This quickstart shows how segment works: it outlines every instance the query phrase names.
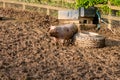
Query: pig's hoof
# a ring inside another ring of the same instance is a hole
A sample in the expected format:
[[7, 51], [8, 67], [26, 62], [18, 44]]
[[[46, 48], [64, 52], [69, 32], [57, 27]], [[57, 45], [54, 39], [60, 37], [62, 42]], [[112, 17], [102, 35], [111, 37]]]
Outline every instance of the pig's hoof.
[[63, 46], [69, 46], [69, 43], [63, 43]]

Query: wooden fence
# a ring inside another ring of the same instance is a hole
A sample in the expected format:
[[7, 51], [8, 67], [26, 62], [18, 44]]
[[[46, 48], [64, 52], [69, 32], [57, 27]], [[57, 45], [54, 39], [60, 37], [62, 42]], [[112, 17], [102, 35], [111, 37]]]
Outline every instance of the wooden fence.
[[[6, 0], [0, 0], [0, 7], [7, 8], [12, 8], [16, 9], [25, 10], [38, 11], [38, 12], [43, 10], [44, 14], [47, 13], [45, 14], [50, 15], [50, 13], [53, 9], [54, 11], [63, 10], [67, 10], [67, 8], [63, 8], [57, 7], [46, 5], [39, 4], [29, 3], [21, 2]], [[31, 10], [30, 8], [31, 6]]]
[[[23, 10], [27, 10], [28, 5], [30, 7], [39, 8], [37, 9], [42, 9], [42, 8], [46, 10], [47, 11], [45, 11], [47, 15], [50, 15], [50, 11], [53, 10], [57, 11], [60, 10], [67, 10], [67, 8], [63, 8], [50, 6], [46, 5], [39, 4], [27, 3], [14, 1], [8, 0], [0, 0], [0, 6], [4, 8], [10, 7], [15, 8], [17, 8]], [[120, 21], [120, 17], [116, 16], [111, 16], [111, 13], [108, 14], [110, 15], [102, 15], [102, 18], [105, 18], [109, 20], [110, 23], [112, 19], [113, 20]], [[120, 7], [115, 6], [111, 6], [109, 2], [108, 4], [109, 8], [113, 9], [114, 10], [120, 10]], [[100, 7], [102, 5], [97, 5], [97, 7]], [[65, 0], [70, 2], [72, 2], [68, 0], [67, 0]], [[8, 5], [12, 4], [12, 6], [10, 6]], [[13, 6], [14, 5], [16, 6]], [[35, 10], [36, 10], [36, 9], [35, 8]], [[73, 2], [73, 0], [72, 1]]]
[[59, 1], [63, 2], [74, 3], [75, 3], [75, 0], [52, 0], [55, 1], [61, 2]]
[[[112, 14], [110, 10], [109, 9], [109, 14], [107, 15], [102, 15], [102, 17], [108, 19], [108, 23], [112, 23], [112, 20], [115, 20], [120, 22], [120, 17], [116, 16], [112, 16]], [[109, 1], [108, 2], [107, 6], [112, 10], [116, 10], [120, 11], [120, 7], [116, 6], [112, 6]], [[111, 28], [112, 24], [108, 24], [108, 27]], [[101, 7], [103, 5], [96, 5], [96, 7]]]

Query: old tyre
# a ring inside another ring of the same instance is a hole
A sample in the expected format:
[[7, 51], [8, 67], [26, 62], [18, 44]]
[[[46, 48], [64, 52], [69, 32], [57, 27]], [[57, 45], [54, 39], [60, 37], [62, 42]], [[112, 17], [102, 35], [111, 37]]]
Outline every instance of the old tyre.
[[103, 36], [96, 33], [90, 32], [81, 32], [74, 35], [74, 41], [75, 45], [79, 46], [77, 47], [90, 48], [100, 48], [105, 46], [105, 37], [103, 37]]

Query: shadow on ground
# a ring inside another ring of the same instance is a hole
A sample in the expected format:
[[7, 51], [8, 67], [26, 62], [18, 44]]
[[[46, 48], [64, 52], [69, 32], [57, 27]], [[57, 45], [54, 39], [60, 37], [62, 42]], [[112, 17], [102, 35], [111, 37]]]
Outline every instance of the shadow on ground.
[[0, 17], [0, 21], [12, 20], [15, 20], [15, 18], [4, 17]]

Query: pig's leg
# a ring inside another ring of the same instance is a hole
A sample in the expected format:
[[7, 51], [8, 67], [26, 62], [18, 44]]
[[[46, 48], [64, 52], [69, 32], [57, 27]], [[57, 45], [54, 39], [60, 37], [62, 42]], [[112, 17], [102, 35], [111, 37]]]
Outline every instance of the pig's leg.
[[56, 45], [60, 44], [59, 43], [59, 39], [58, 38], [54, 38], [55, 44]]
[[63, 43], [64, 46], [68, 46], [68, 40], [64, 40]]
[[68, 39], [67, 41], [66, 39], [64, 43], [66, 46], [70, 46], [68, 45], [72, 44], [72, 39]]
[[69, 40], [69, 44], [73, 45], [73, 40], [74, 42], [73, 38]]
[[64, 45], [64, 41], [66, 40], [62, 39], [61, 38], [62, 47]]

